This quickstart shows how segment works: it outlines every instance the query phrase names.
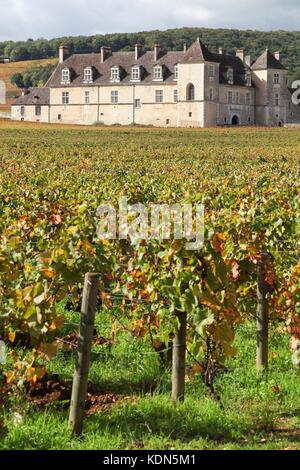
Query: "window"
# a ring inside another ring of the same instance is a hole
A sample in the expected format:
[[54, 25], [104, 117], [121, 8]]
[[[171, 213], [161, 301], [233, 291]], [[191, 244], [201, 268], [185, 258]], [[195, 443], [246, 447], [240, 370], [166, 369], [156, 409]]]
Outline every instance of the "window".
[[131, 70], [131, 79], [134, 80], [140, 80], [140, 67], [138, 66], [133, 66]]
[[119, 102], [119, 92], [117, 91], [111, 91], [111, 103], [114, 104], [118, 104]]
[[158, 103], [163, 103], [164, 98], [163, 94], [163, 90], [155, 90], [155, 102]]
[[174, 79], [177, 80], [178, 78], [178, 65], [175, 65], [174, 70]]
[[179, 96], [178, 89], [175, 89], [173, 93], [174, 102], [177, 103], [179, 100]]
[[229, 84], [233, 84], [234, 80], [233, 69], [231, 68], [229, 68], [227, 72], [227, 79]]
[[70, 70], [68, 69], [63, 69], [62, 72], [62, 82], [65, 83], [70, 83]]
[[192, 112], [189, 112], [189, 117], [192, 117]]
[[154, 80], [161, 80], [163, 79], [162, 68], [163, 67], [159, 66], [160, 65], [154, 67]]
[[277, 92], [275, 95], [275, 106], [279, 106], [280, 104], [279, 95]]
[[69, 104], [69, 92], [62, 92], [62, 104], [67, 105]]
[[85, 98], [84, 96], [85, 100], [85, 103], [86, 105], [90, 104], [90, 93], [89, 91], [85, 91]]
[[92, 82], [93, 82], [93, 77], [92, 68], [90, 67], [88, 67], [84, 69], [84, 81], [89, 83]]
[[21, 117], [24, 117], [25, 115], [25, 106], [21, 106], [20, 111]]
[[250, 93], [246, 93], [246, 98], [245, 102], [246, 100], [246, 105], [249, 105], [247, 106], [251, 105], [251, 95]]
[[214, 77], [215, 73], [215, 70], [214, 65], [210, 64], [209, 66], [208, 75], [210, 77]]
[[193, 84], [189, 84], [187, 87], [187, 101], [194, 101], [195, 99], [195, 88]]
[[170, 123], [170, 119], [166, 119], [166, 125], [169, 125]]
[[41, 116], [41, 105], [36, 105], [35, 108], [35, 115], [37, 116]]
[[60, 114], [59, 113], [57, 119], [60, 121], [62, 119], [62, 115]]
[[233, 93], [234, 92], [230, 91], [228, 93], [228, 103], [231, 104], [233, 103]]
[[120, 81], [120, 72], [119, 67], [112, 67], [111, 70], [111, 81]]
[[135, 99], [134, 102], [134, 107], [137, 108], [141, 108], [141, 100], [139, 99]]
[[209, 100], [212, 101], [213, 101], [213, 88], [210, 88], [209, 93]]
[[251, 72], [247, 72], [246, 75], [246, 86], [251, 87], [252, 85]]
[[280, 82], [280, 77], [279, 73], [274, 73], [274, 78], [273, 80], [274, 84], [279, 84]]
[[235, 97], [234, 102], [235, 104], [239, 104], [239, 92], [235, 92]]

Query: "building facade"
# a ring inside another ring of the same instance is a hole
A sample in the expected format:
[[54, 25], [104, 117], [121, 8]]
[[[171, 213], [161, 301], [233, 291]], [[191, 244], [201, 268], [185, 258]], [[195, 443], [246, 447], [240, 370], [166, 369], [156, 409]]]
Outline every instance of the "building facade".
[[95, 124], [112, 125], [148, 125], [162, 127], [209, 127], [227, 125], [243, 125], [281, 126], [289, 122], [300, 121], [300, 113], [298, 108], [292, 105], [291, 94], [287, 85], [287, 72], [280, 61], [279, 53], [273, 54], [267, 50], [254, 62], [240, 49], [236, 51], [236, 55], [228, 55], [220, 48], [217, 54], [212, 52], [198, 39], [187, 49], [177, 52], [165, 52], [157, 43], [152, 51], [144, 52], [142, 46], [137, 44], [134, 52], [113, 52], [110, 48], [102, 47], [100, 54], [70, 54], [66, 46], [61, 46], [59, 52], [59, 64], [44, 88], [26, 89], [13, 105], [11, 115], [13, 120], [38, 121], [42, 122], [91, 125]]

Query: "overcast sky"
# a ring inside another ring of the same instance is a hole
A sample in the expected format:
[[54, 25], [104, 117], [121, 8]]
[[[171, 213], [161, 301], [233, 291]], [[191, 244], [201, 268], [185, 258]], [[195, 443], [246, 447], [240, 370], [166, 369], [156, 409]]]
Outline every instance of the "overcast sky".
[[126, 0], [0, 0], [0, 40], [19, 40], [42, 37], [49, 38], [59, 37], [67, 35], [90, 35], [98, 33], [102, 34], [112, 32], [134, 32], [155, 29], [164, 29], [187, 26], [204, 27], [217, 27], [247, 29], [272, 30], [276, 29], [299, 30], [300, 8], [300, 0]]

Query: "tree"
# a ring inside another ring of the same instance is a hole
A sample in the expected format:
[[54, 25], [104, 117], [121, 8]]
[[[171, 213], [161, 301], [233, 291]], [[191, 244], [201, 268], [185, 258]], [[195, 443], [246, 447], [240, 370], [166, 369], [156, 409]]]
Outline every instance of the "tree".
[[17, 73], [13, 75], [10, 80], [12, 84], [13, 84], [19, 88], [24, 88], [24, 83], [23, 74], [21, 73]]

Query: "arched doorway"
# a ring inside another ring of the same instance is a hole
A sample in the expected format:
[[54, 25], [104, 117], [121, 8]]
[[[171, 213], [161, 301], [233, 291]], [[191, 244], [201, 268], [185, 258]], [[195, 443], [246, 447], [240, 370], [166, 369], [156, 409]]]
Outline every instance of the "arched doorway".
[[195, 99], [195, 88], [193, 84], [191, 83], [187, 85], [187, 89], [186, 94], [187, 101], [194, 101]]
[[239, 117], [236, 115], [235, 114], [232, 118], [232, 122], [231, 122], [233, 126], [238, 126], [239, 124]]
[[279, 121], [278, 123], [278, 127], [282, 127], [282, 121]]

